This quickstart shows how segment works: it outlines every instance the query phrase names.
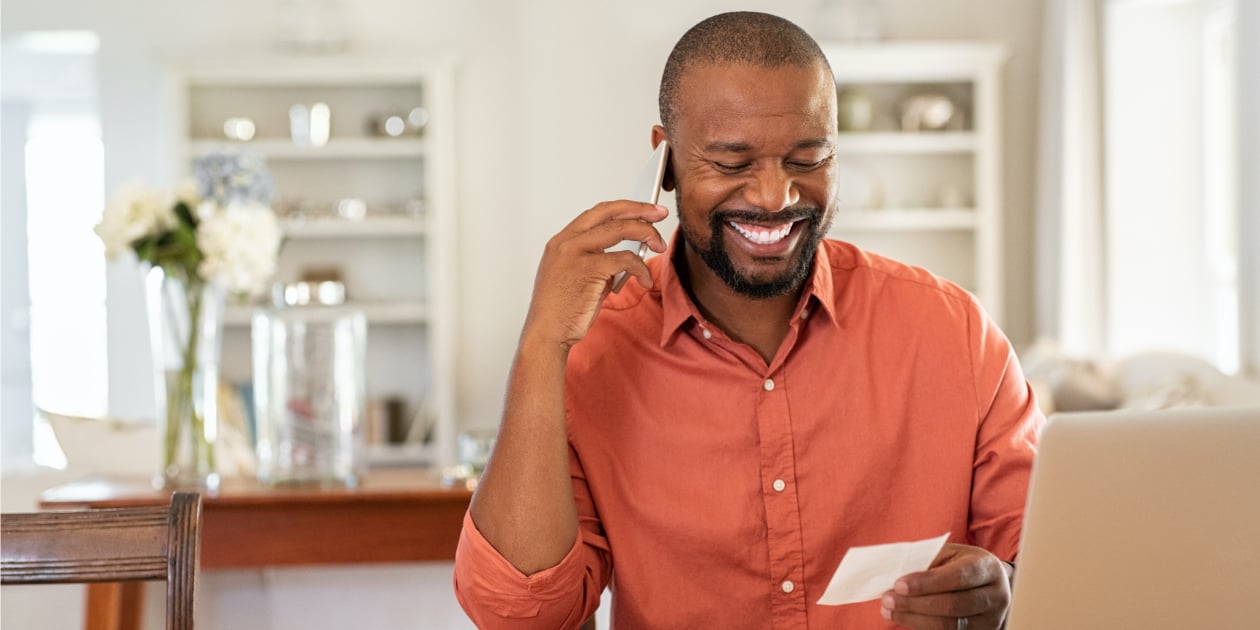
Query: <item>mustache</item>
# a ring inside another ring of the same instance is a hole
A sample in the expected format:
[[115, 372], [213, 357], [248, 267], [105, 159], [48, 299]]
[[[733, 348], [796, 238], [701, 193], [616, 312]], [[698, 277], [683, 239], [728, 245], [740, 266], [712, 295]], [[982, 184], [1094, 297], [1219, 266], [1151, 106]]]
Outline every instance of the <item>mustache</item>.
[[819, 206], [794, 206], [772, 212], [759, 209], [734, 209], [717, 211], [711, 217], [711, 223], [716, 227], [731, 221], [743, 223], [760, 224], [778, 224], [803, 220], [811, 220], [816, 223], [822, 219], [823, 211]]

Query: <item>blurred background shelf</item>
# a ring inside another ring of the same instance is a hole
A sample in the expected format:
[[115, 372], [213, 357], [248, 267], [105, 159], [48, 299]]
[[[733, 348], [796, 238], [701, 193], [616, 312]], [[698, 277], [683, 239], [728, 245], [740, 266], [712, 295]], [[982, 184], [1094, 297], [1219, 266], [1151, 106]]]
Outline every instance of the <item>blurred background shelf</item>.
[[933, 154], [966, 153], [975, 151], [977, 146], [976, 134], [964, 131], [945, 131], [941, 132], [841, 132], [837, 152], [843, 155], [860, 154]]
[[820, 43], [836, 76], [840, 136], [837, 144], [841, 208], [836, 214], [830, 235], [882, 255], [925, 268], [973, 292], [1000, 325], [1004, 308], [1002, 232], [1001, 79], [1008, 53], [1002, 44], [970, 42], [867, 43]]
[[188, 146], [190, 157], [198, 157], [222, 150], [249, 151], [270, 159], [299, 159], [322, 160], [349, 159], [409, 159], [424, 157], [430, 148], [425, 140], [418, 138], [332, 138], [323, 146], [298, 145], [287, 139], [256, 139], [248, 142], [198, 139], [190, 142]]
[[422, 236], [427, 232], [427, 225], [422, 217], [370, 217], [362, 220], [331, 218], [303, 219], [284, 219], [281, 224], [285, 236], [291, 238], [331, 239], [382, 238], [395, 237], [400, 238]]
[[889, 209], [841, 209], [836, 212], [833, 223], [833, 229], [854, 230], [959, 230], [974, 229], [977, 224], [977, 216], [975, 210], [970, 208], [911, 208]]
[[[397, 302], [349, 302], [337, 308], [354, 308], [362, 311], [369, 325], [391, 325], [424, 324], [428, 318], [428, 310], [423, 302], [395, 301]], [[224, 325], [230, 327], [247, 327], [251, 325], [253, 315], [258, 306], [228, 306], [224, 313]]]
[[[432, 418], [432, 437], [424, 458], [409, 443], [405, 448], [374, 446], [372, 461], [449, 464], [455, 460], [454, 367], [456, 272], [455, 84], [453, 59], [443, 56], [402, 59], [351, 55], [314, 58], [276, 57], [241, 59], [218, 54], [171, 68], [171, 107], [176, 154], [185, 173], [196, 158], [226, 150], [246, 151], [264, 158], [275, 181], [274, 207], [281, 213], [284, 235], [274, 281], [286, 284], [317, 280], [343, 283], [349, 306], [363, 310], [368, 326], [364, 368], [368, 402], [389, 400], [402, 416]], [[251, 326], [254, 306], [237, 306], [226, 309], [220, 368], [224, 380], [247, 384], [253, 377]], [[401, 135], [386, 123], [407, 120]], [[348, 201], [358, 215], [345, 215], [340, 206]], [[314, 111], [323, 111], [317, 126]], [[324, 146], [310, 146], [325, 137]]]
[[404, 467], [427, 466], [434, 464], [433, 448], [429, 445], [417, 443], [403, 443], [401, 444], [369, 444], [366, 449], [366, 455], [369, 467], [375, 468], [388, 467]]

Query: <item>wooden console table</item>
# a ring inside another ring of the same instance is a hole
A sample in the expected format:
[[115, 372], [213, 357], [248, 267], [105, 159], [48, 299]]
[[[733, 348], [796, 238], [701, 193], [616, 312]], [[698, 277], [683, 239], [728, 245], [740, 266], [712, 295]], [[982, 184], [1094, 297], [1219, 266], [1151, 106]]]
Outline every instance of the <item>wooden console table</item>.
[[[431, 471], [408, 469], [373, 470], [358, 487], [267, 487], [251, 480], [225, 480], [216, 494], [203, 493], [201, 569], [256, 568], [281, 566], [442, 561], [453, 560], [464, 513], [473, 494], [465, 488], [442, 488]], [[169, 501], [169, 491], [155, 491], [147, 480], [87, 479], [52, 488], [40, 496], [41, 509], [95, 508], [162, 505]], [[141, 621], [143, 583], [91, 583], [87, 589], [86, 629], [91, 630], [139, 630]]]

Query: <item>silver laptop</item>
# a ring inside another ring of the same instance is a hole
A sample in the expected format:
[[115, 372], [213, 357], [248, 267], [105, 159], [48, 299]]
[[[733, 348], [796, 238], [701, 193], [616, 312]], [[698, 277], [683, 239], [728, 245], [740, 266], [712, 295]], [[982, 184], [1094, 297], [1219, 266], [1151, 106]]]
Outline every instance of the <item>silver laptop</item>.
[[1260, 628], [1260, 407], [1247, 407], [1062, 414], [1052, 417], [1045, 429], [1032, 476], [1008, 629], [1012, 630]]

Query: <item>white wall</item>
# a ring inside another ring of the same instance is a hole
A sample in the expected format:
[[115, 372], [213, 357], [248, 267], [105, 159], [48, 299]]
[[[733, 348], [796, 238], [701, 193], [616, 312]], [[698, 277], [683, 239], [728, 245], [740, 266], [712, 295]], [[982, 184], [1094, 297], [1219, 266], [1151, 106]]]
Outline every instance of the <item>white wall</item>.
[[[526, 3], [506, 0], [344, 0], [355, 52], [421, 55], [431, 50], [455, 53], [459, 62], [458, 124], [460, 315], [457, 409], [464, 426], [493, 426], [498, 420], [507, 372], [530, 293], [537, 259], [546, 240], [578, 212], [603, 199], [625, 194], [648, 149], [648, 129], [657, 121], [656, 94], [661, 68], [672, 44], [693, 23], [713, 13], [738, 8], [772, 11], [817, 32], [817, 0], [788, 0], [733, 3], [708, 0], [681, 3], [662, 0], [539, 0]], [[160, 67], [165, 59], [267, 49], [272, 35], [271, 3], [231, 0], [209, 3], [186, 0], [6, 0], [2, 26], [5, 31], [81, 28], [99, 31], [107, 188], [135, 176], [154, 183], [170, 180], [175, 163], [166, 131], [169, 121], [160, 107]], [[1014, 54], [1005, 72], [1004, 123], [1007, 331], [1015, 341], [1028, 340], [1032, 330], [1031, 222], [1034, 125], [1042, 0], [885, 0], [884, 31], [887, 37], [937, 39], [982, 38], [1007, 42]], [[110, 273], [111, 414], [138, 417], [152, 413], [150, 373], [130, 363], [145, 343], [140, 285], [136, 270], [116, 267]], [[269, 600], [299, 609], [320, 597], [326, 584], [340, 584], [344, 574], [330, 570], [267, 586]], [[416, 627], [409, 602], [377, 597], [360, 583], [352, 593], [357, 606], [385, 606], [395, 627]], [[226, 577], [206, 580], [210, 601], [229, 600], [263, 617], [289, 618], [248, 596], [233, 597]], [[416, 588], [436, 589], [452, 607], [448, 576], [428, 574]]]

